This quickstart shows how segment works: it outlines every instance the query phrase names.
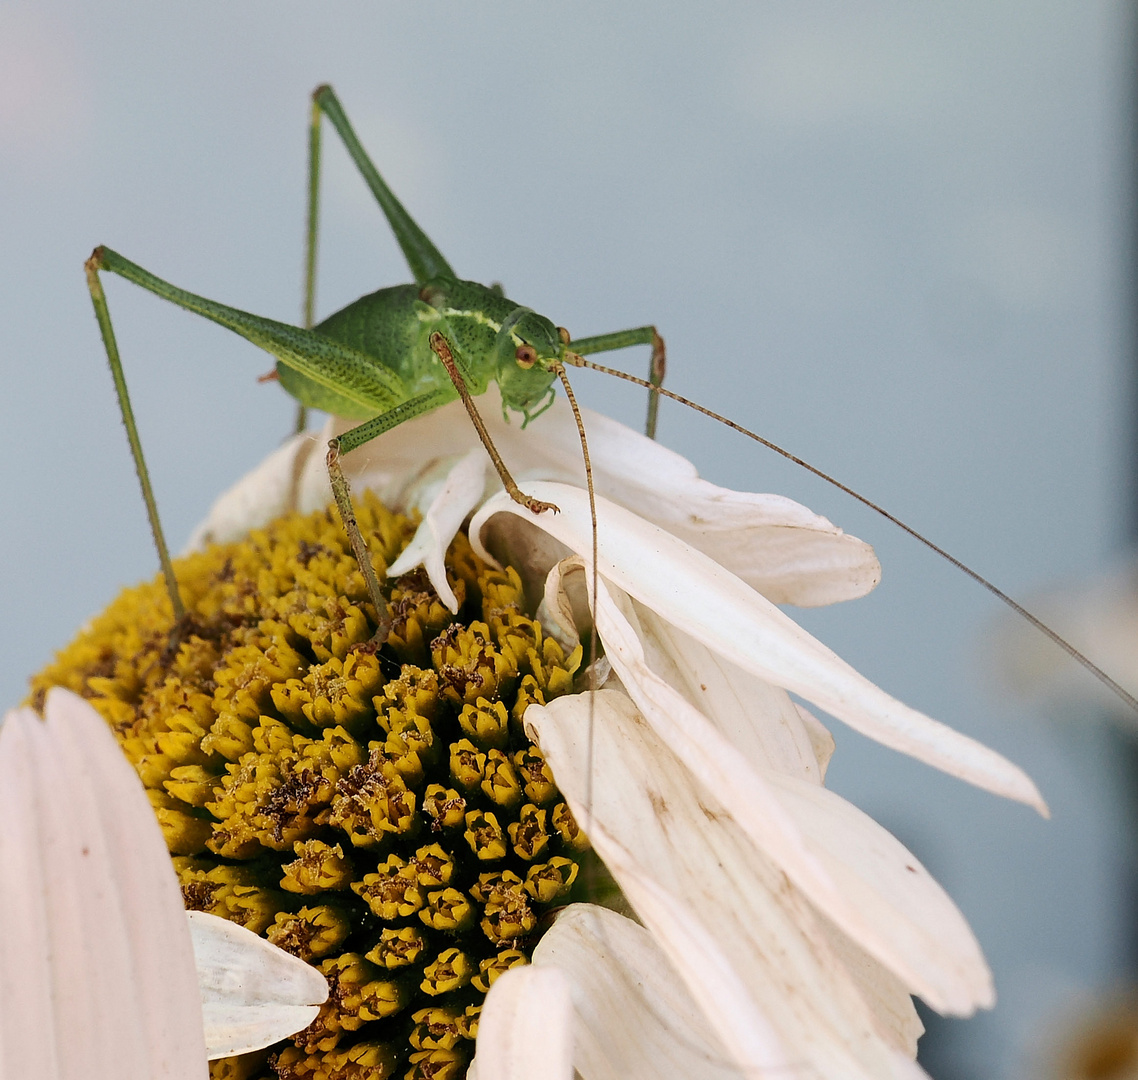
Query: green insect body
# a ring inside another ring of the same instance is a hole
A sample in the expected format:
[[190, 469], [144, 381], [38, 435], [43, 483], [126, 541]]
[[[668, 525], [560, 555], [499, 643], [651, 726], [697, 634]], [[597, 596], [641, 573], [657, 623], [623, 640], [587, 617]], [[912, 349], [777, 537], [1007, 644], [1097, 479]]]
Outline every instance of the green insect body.
[[[314, 327], [314, 331], [382, 362], [401, 382], [405, 400], [440, 391], [448, 401], [459, 396], [437, 355], [429, 347], [430, 334], [440, 331], [450, 343], [470, 395], [481, 396], [493, 380], [498, 383], [504, 408], [522, 414], [525, 424], [552, 404], [554, 375], [549, 365], [563, 361], [567, 346], [551, 321], [476, 282], [435, 278], [420, 288], [410, 285], [391, 287], [362, 297]], [[366, 419], [399, 403], [350, 397], [341, 386], [333, 389], [279, 360], [277, 370], [282, 386], [301, 403], [351, 419]], [[527, 347], [535, 352], [535, 360], [526, 364]]]

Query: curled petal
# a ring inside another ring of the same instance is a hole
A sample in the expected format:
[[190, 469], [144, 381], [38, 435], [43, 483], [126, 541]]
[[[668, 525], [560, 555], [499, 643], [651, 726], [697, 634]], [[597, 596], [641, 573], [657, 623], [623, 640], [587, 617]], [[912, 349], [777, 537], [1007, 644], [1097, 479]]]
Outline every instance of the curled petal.
[[[988, 790], [1030, 804], [1046, 816], [1047, 809], [1033, 782], [1016, 766], [992, 750], [892, 698], [860, 674], [729, 571], [675, 537], [606, 500], [598, 499], [600, 573], [672, 624], [738, 666], [811, 701], [865, 735]], [[591, 554], [590, 517], [585, 492], [565, 485], [531, 482], [526, 493], [560, 506], [561, 514], [536, 517], [504, 495], [495, 496], [478, 511], [470, 526], [472, 543], [481, 555], [479, 532], [496, 512], [525, 517], [588, 560]]]
[[0, 1076], [95, 1080], [205, 1080], [206, 1061], [193, 956], [179, 889], [161, 834], [140, 783], [101, 717], [75, 694], [55, 688], [47, 696], [43, 722], [29, 708], [8, 713], [0, 730], [0, 997]]
[[314, 1020], [329, 993], [325, 978], [313, 967], [231, 921], [202, 912], [188, 912], [188, 917], [202, 1001], [208, 1055], [210, 1060], [258, 1050], [302, 1030]]
[[480, 1017], [477, 1044], [476, 1067], [480, 1074], [500, 1080], [573, 1080], [573, 1013], [568, 980], [557, 967], [536, 968], [528, 965], [511, 969], [497, 978], [486, 997]]
[[[701, 479], [691, 461], [605, 415], [583, 408], [582, 413], [593, 460], [596, 492], [671, 532], [723, 565], [773, 602], [818, 606], [854, 598], [870, 592], [880, 580], [880, 566], [870, 545], [847, 534], [824, 518], [783, 496], [734, 491]], [[520, 456], [527, 464], [524, 476], [584, 486], [578, 434], [568, 403], [560, 400], [532, 427], [542, 438], [538, 461], [525, 449], [524, 434], [514, 435]]]
[[447, 580], [444, 562], [446, 551], [464, 520], [482, 499], [485, 487], [487, 458], [483, 449], [479, 446], [463, 457], [451, 468], [441, 489], [431, 502], [412, 540], [388, 570], [388, 577], [399, 577], [420, 565], [424, 567], [439, 597], [452, 613], [458, 613], [458, 601]]
[[[660, 617], [649, 608], [630, 599], [617, 600], [626, 617], [636, 626], [650, 669], [679, 691], [715, 725], [738, 751], [756, 768], [769, 769], [821, 783], [825, 774], [814, 741], [823, 737], [815, 731], [814, 738], [806, 720], [785, 691], [732, 664]], [[816, 720], [812, 726], [825, 730]]]

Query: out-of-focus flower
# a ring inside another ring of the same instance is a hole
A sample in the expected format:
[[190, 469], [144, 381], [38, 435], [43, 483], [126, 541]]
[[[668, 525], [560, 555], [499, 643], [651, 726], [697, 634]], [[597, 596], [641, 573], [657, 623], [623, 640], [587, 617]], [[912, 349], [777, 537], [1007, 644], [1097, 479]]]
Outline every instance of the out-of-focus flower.
[[[521, 432], [498, 419], [492, 393], [483, 413], [502, 455], [526, 491], [561, 508], [536, 518], [504, 496], [457, 404], [401, 426], [344, 460], [357, 495], [368, 489], [394, 509], [422, 514], [415, 532], [365, 502], [366, 531], [380, 569], [393, 579], [394, 651], [405, 667], [375, 698], [380, 659], [367, 657], [367, 600], [333, 531], [276, 546], [298, 518], [280, 520], [240, 550], [215, 549], [202, 617], [248, 627], [249, 670], [222, 663], [211, 702], [189, 695], [169, 732], [143, 735], [138, 716], [110, 700], [140, 674], [133, 668], [90, 682], [98, 706], [143, 740], [129, 752], [165, 793], [156, 801], [170, 836], [238, 860], [298, 846], [280, 886], [310, 895], [346, 887], [366, 901], [386, 934], [474, 931], [447, 962], [450, 982], [423, 971], [423, 987], [441, 1006], [415, 1012], [408, 1076], [460, 1075], [468, 1059], [462, 1044], [478, 1031], [473, 1071], [486, 1080], [508, 1077], [752, 1076], [875, 1078], [922, 1075], [913, 1061], [920, 1029], [910, 995], [961, 1016], [993, 1002], [990, 973], [963, 916], [907, 850], [869, 818], [821, 785], [833, 744], [824, 726], [788, 696], [790, 690], [871, 737], [987, 789], [1046, 810], [1031, 780], [999, 755], [891, 698], [799, 628], [774, 603], [821, 604], [862, 596], [880, 577], [871, 548], [785, 498], [728, 491], [700, 479], [687, 461], [599, 415], [586, 413], [599, 503], [597, 596], [592, 593], [590, 518], [575, 424], [562, 403]], [[529, 885], [535, 853], [478, 832], [491, 814], [544, 813], [543, 798], [559, 799], [573, 828], [551, 839], [567, 852], [580, 824], [643, 924], [591, 904], [572, 904], [550, 926], [522, 917], [514, 941], [501, 938], [499, 919], [559, 893]], [[290, 510], [317, 512], [328, 500], [322, 440], [296, 437], [219, 500], [194, 541], [234, 541]], [[402, 1000], [360, 1008], [382, 976], [354, 953], [320, 1021], [274, 1061], [282, 1076], [301, 1076], [323, 1053], [339, 1053], [364, 1076], [388, 1076], [409, 1050], [335, 1050], [404, 1006]], [[390, 803], [394, 791], [410, 809], [430, 798], [437, 833], [467, 825], [466, 851], [489, 869], [445, 905], [420, 877], [439, 872], [424, 850], [383, 860], [385, 837], [404, 828]], [[461, 694], [448, 680], [469, 661], [470, 634], [484, 657], [512, 656], [480, 701], [465, 675]], [[415, 707], [406, 664], [412, 655], [435, 664], [423, 708], [434, 711], [416, 749], [407, 743]], [[596, 694], [568, 682], [593, 622], [604, 654], [594, 674], [612, 674]], [[277, 926], [262, 882], [242, 898], [227, 878], [224, 902], [235, 919], [264, 903], [266, 926]], [[170, 765], [177, 734], [198, 726], [200, 750], [227, 760]], [[561, 794], [521, 788], [515, 755], [551, 772]], [[537, 681], [505, 707], [496, 751], [495, 694], [527, 669]], [[183, 890], [219, 886], [215, 871], [183, 861]], [[213, 656], [186, 657], [185, 669], [235, 657], [235, 644], [219, 629]], [[203, 562], [186, 565], [189, 608], [206, 596]], [[187, 800], [214, 817], [201, 834], [172, 800]], [[479, 594], [483, 622], [445, 628]], [[472, 745], [429, 754], [430, 740], [466, 733]], [[341, 946], [357, 928], [307, 919]], [[356, 805], [365, 781], [383, 788], [385, 806]], [[167, 683], [148, 685], [141, 713], [154, 711]], [[522, 724], [541, 750], [514, 749]], [[439, 938], [429, 933], [417, 955], [435, 956]], [[347, 851], [326, 828], [337, 822], [347, 831]], [[311, 760], [317, 772], [302, 782], [296, 761]], [[368, 777], [353, 746], [371, 746]], [[398, 898], [383, 884], [392, 876], [406, 878]], [[330, 566], [318, 590], [309, 569]]]
[[[1033, 611], [1130, 692], [1138, 695], [1138, 559], [1132, 558], [1096, 580], [1047, 592], [1031, 604]], [[1030, 698], [1050, 697], [1068, 700], [1094, 701], [1131, 731], [1138, 731], [1138, 713], [1023, 620], [1004, 616], [993, 633], [992, 661], [1002, 677], [1016, 692]]]
[[7, 1080], [175, 1080], [206, 1077], [208, 1055], [255, 1049], [276, 1041], [310, 1022], [328, 991], [316, 972], [263, 941], [213, 916], [194, 915], [189, 926], [164, 842], [141, 786], [101, 718], [88, 704], [70, 692], [58, 688], [47, 693], [43, 720], [30, 708], [10, 711], [0, 724], [0, 1076]]

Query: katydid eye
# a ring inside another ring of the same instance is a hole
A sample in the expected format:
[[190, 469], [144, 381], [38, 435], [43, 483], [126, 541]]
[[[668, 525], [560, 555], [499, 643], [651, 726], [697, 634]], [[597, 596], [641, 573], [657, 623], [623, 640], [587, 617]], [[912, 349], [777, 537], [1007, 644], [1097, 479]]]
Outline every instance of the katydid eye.
[[524, 369], [532, 368], [535, 364], [537, 359], [537, 354], [535, 349], [529, 345], [521, 345], [516, 350], [515, 355], [518, 366]]
[[560, 340], [564, 345], [568, 345], [571, 340], [569, 331], [563, 327], [558, 327], [557, 330]]

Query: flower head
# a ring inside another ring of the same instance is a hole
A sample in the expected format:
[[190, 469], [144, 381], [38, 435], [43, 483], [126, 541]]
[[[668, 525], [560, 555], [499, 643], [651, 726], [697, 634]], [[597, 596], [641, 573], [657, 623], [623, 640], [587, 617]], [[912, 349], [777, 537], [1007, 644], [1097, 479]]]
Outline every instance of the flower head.
[[[483, 1076], [771, 1075], [911, 1076], [919, 1026], [909, 994], [961, 1016], [992, 1002], [991, 977], [963, 917], [910, 853], [870, 819], [822, 786], [833, 740], [789, 690], [874, 738], [986, 788], [1044, 809], [1031, 780], [999, 755], [890, 698], [794, 624], [774, 603], [823, 604], [863, 595], [880, 577], [871, 548], [787, 499], [727, 491], [700, 479], [688, 462], [605, 418], [586, 413], [598, 498], [597, 578], [575, 424], [560, 403], [523, 432], [499, 420], [486, 408], [491, 434], [524, 490], [561, 508], [536, 518], [504, 496], [456, 405], [403, 425], [344, 460], [356, 492], [370, 491], [418, 525], [362, 498], [373, 555], [390, 578], [396, 627], [387, 650], [368, 652], [368, 599], [329, 515], [321, 444], [298, 436], [218, 501], [194, 541], [222, 543], [183, 565], [181, 583], [203, 623], [167, 667], [65, 676], [98, 695], [144, 777], [179, 862], [183, 890], [318, 962], [335, 986], [319, 1021], [271, 1060], [279, 1076], [386, 1077], [408, 1060], [407, 1077], [459, 1075], [477, 1029], [474, 1071]], [[544, 922], [539, 912], [583, 880], [572, 865], [582, 826], [641, 922], [581, 903]], [[575, 675], [591, 625], [605, 654], [591, 676], [606, 686], [592, 694]], [[408, 1050], [378, 1040], [383, 1018], [407, 1013], [414, 1025]], [[412, 1010], [406, 997], [415, 981], [441, 1003]], [[316, 541], [298, 532], [304, 519], [324, 530]], [[479, 625], [451, 623], [474, 605]], [[212, 685], [187, 691], [191, 673]]]

